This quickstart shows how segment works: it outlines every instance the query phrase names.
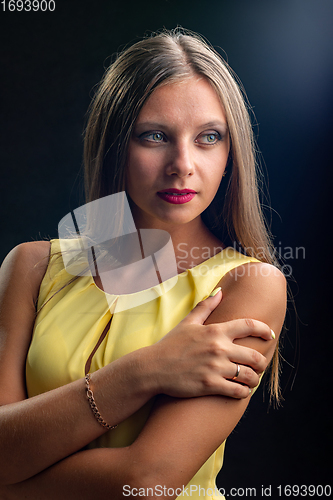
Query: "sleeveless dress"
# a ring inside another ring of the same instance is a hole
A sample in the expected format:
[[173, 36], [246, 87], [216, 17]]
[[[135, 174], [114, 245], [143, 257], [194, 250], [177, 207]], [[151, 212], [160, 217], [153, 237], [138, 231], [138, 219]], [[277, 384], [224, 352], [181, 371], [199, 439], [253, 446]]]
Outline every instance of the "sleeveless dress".
[[[26, 364], [26, 383], [29, 397], [48, 391], [84, 377], [87, 369], [92, 373], [124, 355], [142, 347], [154, 344], [178, 324], [198, 303], [211, 293], [224, 275], [234, 268], [249, 262], [258, 262], [256, 259], [243, 255], [229, 247], [202, 263], [157, 286], [133, 294], [113, 296], [98, 288], [92, 276], [83, 276], [68, 284], [73, 276], [67, 273], [60, 252], [59, 240], [52, 240], [50, 262], [41, 284], [38, 302], [38, 309], [44, 304], [36, 319]], [[225, 441], [220, 446], [203, 465], [184, 489], [186, 491], [177, 498], [189, 496], [190, 491], [192, 500], [220, 500], [224, 498], [216, 489], [215, 479], [222, 466]], [[129, 418], [119, 424], [117, 428], [106, 433], [91, 443], [90, 447], [123, 447], [129, 445], [136, 439], [147, 419], [154, 401], [150, 401]], [[120, 305], [118, 313], [116, 309], [112, 314], [112, 304]]]

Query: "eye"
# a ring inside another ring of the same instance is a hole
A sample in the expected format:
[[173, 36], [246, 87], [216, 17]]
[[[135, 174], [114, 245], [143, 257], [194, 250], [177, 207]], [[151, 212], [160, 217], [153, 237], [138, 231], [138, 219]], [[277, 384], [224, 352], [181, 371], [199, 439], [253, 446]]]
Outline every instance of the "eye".
[[143, 140], [150, 141], [148, 142], [160, 143], [164, 141], [165, 139], [164, 134], [161, 132], [155, 131], [157, 132], [150, 132], [142, 134], [140, 137]]
[[201, 134], [195, 141], [197, 143], [207, 145], [213, 145], [215, 144], [222, 139], [221, 134], [216, 131], [212, 132], [210, 132]]

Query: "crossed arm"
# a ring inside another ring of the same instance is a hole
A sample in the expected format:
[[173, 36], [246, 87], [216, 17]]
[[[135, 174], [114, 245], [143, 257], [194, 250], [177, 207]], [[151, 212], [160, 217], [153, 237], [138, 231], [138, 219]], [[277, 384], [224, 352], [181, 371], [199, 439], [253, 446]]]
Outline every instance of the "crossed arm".
[[[25, 261], [21, 270], [15, 262], [15, 270], [7, 270], [19, 274], [21, 281], [20, 286], [6, 288], [3, 292], [2, 306], [5, 310], [0, 327], [11, 334], [3, 335], [0, 377], [4, 391], [0, 403], [0, 432], [6, 425], [13, 436], [13, 421], [16, 426], [17, 441], [11, 437], [7, 441], [7, 453], [2, 455], [8, 457], [9, 446], [13, 446], [12, 455], [16, 469], [24, 472], [15, 476], [10, 467], [5, 468], [8, 474], [13, 474], [11, 479], [2, 478], [0, 492], [4, 499], [56, 499], [89, 498], [93, 495], [103, 498], [123, 498], [123, 485], [148, 488], [160, 483], [175, 489], [187, 483], [207, 459], [232, 431], [246, 409], [249, 399], [240, 393], [245, 389], [242, 385], [232, 382], [233, 397], [219, 395], [213, 378], [205, 378], [206, 389], [201, 390], [204, 396], [183, 398], [160, 395], [144, 428], [133, 444], [124, 448], [77, 451], [104, 432], [94, 419], [82, 391], [82, 380], [29, 400], [25, 400], [24, 375], [24, 363], [30, 339], [25, 332], [32, 330], [34, 293], [28, 292], [31, 281]], [[226, 332], [240, 325], [252, 336], [234, 340], [234, 344], [250, 347], [253, 356], [257, 358], [258, 372], [261, 361], [260, 352], [268, 361], [272, 356], [284, 318], [286, 303], [284, 277], [271, 266], [264, 264], [248, 264], [241, 267], [247, 270], [240, 276], [237, 269], [222, 279], [223, 301], [213, 310], [205, 324], [212, 326], [205, 330], [194, 330], [192, 345], [195, 345], [195, 335], [207, 335], [211, 355], [208, 362], [216, 365], [216, 374], [221, 370], [218, 364], [223, 347], [217, 341], [217, 328], [222, 322]], [[117, 423], [133, 413], [161, 389], [160, 380], [153, 387], [151, 381], [154, 370], [154, 359], [163, 353], [159, 358], [160, 369], [166, 373], [167, 366], [163, 367], [163, 359], [168, 359], [166, 350], [180, 349], [179, 345], [163, 339], [152, 349], [122, 359], [95, 373], [96, 396], [100, 394], [99, 405], [102, 414], [110, 424]], [[145, 370], [137, 386], [134, 379], [124, 380], [123, 373], [138, 373], [143, 367], [151, 366], [150, 371]], [[247, 367], [241, 364], [241, 379], [245, 384], [253, 375], [253, 370]], [[269, 327], [275, 331], [277, 339], [268, 341], [253, 335], [265, 334], [268, 340]], [[267, 324], [267, 332], [263, 331], [265, 325], [256, 321], [230, 322], [241, 318], [252, 318]], [[223, 365], [223, 370], [235, 370], [235, 364]], [[11, 305], [15, 299], [15, 309], [19, 306], [19, 315]], [[224, 377], [232, 378], [234, 371], [227, 376], [224, 371]], [[16, 412], [18, 417], [15, 421], [11, 415]], [[45, 247], [39, 251], [45, 254]], [[35, 254], [32, 259], [38, 262]], [[23, 436], [25, 443], [20, 444]]]

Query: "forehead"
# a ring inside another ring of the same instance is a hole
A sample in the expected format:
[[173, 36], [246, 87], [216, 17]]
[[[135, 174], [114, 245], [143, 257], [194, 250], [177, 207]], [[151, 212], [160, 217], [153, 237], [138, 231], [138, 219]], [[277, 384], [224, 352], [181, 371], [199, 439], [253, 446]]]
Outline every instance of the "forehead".
[[161, 121], [159, 120], [174, 122], [179, 121], [185, 121], [188, 123], [200, 122], [204, 123], [218, 120], [226, 123], [225, 113], [219, 97], [215, 90], [208, 80], [202, 77], [195, 76], [179, 82], [167, 84], [159, 87], [153, 92], [144, 105], [140, 113], [137, 121]]

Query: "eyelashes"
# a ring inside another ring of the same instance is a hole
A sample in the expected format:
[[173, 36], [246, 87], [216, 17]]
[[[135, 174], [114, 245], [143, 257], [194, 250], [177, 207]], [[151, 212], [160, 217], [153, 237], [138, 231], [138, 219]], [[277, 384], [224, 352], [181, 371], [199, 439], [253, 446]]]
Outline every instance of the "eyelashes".
[[[209, 146], [214, 145], [223, 140], [222, 136], [219, 132], [215, 131], [208, 131], [198, 135], [194, 142], [201, 145], [207, 145]], [[168, 140], [166, 136], [163, 132], [159, 131], [150, 131], [139, 135], [139, 139], [142, 141], [146, 141], [152, 143], [158, 144], [167, 142]]]
[[222, 137], [220, 133], [216, 131], [212, 132], [205, 133], [200, 135], [198, 139], [195, 140], [196, 143], [202, 144], [213, 145], [222, 140]]
[[145, 140], [149, 142], [154, 142], [159, 143], [167, 141], [165, 136], [162, 132], [156, 131], [152, 131], [154, 132], [150, 132], [142, 134], [138, 137], [142, 140]]

